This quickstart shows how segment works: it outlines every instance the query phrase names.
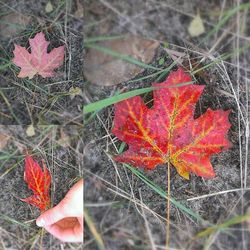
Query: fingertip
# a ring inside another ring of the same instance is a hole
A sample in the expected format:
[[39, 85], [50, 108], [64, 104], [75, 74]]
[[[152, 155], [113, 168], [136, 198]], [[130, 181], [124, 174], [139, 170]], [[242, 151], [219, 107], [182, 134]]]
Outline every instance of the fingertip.
[[60, 206], [56, 205], [58, 206], [53, 207], [46, 211], [38, 217], [36, 221], [36, 225], [39, 227], [44, 227], [50, 225], [51, 225], [64, 218], [65, 217], [63, 213], [61, 212], [60, 207]]
[[44, 227], [45, 225], [45, 220], [41, 217], [39, 217], [36, 221], [36, 225], [39, 227]]

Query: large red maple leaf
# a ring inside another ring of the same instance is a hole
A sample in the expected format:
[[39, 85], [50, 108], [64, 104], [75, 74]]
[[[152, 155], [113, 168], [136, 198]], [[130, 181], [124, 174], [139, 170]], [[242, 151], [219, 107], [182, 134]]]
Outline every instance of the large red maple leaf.
[[26, 155], [25, 160], [25, 166], [24, 179], [28, 185], [28, 188], [32, 190], [34, 194], [34, 195], [31, 196], [27, 198], [21, 200], [30, 204], [38, 208], [42, 211], [45, 211], [50, 205], [50, 196], [49, 192], [51, 183], [51, 177], [50, 173], [46, 167], [44, 161], [43, 164], [43, 171], [37, 162], [33, 160], [33, 159], [30, 155]]
[[141, 97], [138, 96], [130, 98], [115, 104], [115, 112], [114, 125], [112, 132], [121, 140], [125, 142], [129, 145], [129, 149], [120, 155], [116, 156], [115, 160], [152, 170], [159, 164], [170, 163], [174, 166], [182, 177], [189, 179], [189, 172], [192, 172], [199, 176], [207, 178], [211, 178], [215, 176], [213, 168], [210, 162], [211, 155], [216, 154], [229, 147], [230, 143], [226, 136], [231, 125], [228, 119], [230, 111], [216, 110], [209, 109], [202, 115], [198, 118], [194, 120], [194, 112], [196, 103], [201, 95], [205, 86], [192, 84], [184, 86], [179, 86], [183, 83], [191, 82], [193, 78], [181, 68], [171, 73], [164, 82], [152, 84], [156, 88], [153, 92], [154, 103], [152, 108], [148, 108], [144, 103]]
[[63, 64], [64, 54], [64, 46], [62, 46], [55, 48], [49, 53], [47, 53], [47, 49], [49, 44], [49, 42], [45, 40], [45, 36], [43, 32], [41, 32], [36, 34], [36, 35], [33, 39], [29, 39], [30, 46], [31, 50], [31, 54], [26, 48], [15, 44], [15, 48], [13, 52], [14, 53], [14, 57], [12, 61], [18, 66], [22, 69], [18, 75], [19, 78], [29, 77], [31, 80], [37, 73], [43, 77], [50, 77], [54, 76], [54, 70]]

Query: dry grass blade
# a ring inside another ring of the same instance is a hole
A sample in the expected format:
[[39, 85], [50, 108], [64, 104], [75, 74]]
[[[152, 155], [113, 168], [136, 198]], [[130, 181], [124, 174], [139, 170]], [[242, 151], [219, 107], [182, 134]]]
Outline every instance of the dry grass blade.
[[95, 239], [96, 242], [99, 250], [105, 250], [105, 248], [103, 240], [101, 236], [97, 230], [89, 214], [87, 209], [85, 207], [84, 211], [84, 215], [85, 221], [90, 231]]

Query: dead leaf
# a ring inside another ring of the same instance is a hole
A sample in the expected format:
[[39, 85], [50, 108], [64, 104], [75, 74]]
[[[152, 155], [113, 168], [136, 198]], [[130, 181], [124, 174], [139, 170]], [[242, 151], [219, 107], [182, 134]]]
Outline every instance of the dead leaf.
[[163, 49], [168, 53], [168, 54], [175, 63], [176, 61], [177, 66], [179, 64], [180, 66], [183, 62], [184, 58], [186, 54], [185, 53], [170, 49], [166, 48]]
[[[86, 63], [84, 68], [84, 72], [87, 79], [92, 83], [101, 86], [110, 86], [115, 85], [133, 78], [145, 69], [136, 65], [114, 57], [94, 49], [89, 49], [86, 55]], [[159, 46], [159, 42], [134, 36], [127, 36], [124, 38], [120, 38], [112, 40], [100, 42], [98, 45], [112, 50], [118, 53], [132, 57], [146, 64], [150, 63], [154, 56], [156, 48]]]
[[52, 12], [54, 8], [51, 2], [52, 1], [48, 1], [45, 7], [45, 12], [48, 13]]
[[191, 22], [188, 28], [188, 31], [192, 38], [193, 37], [197, 37], [204, 33], [205, 32], [205, 28], [203, 22], [199, 13], [197, 13], [197, 14]]
[[6, 134], [2, 133], [0, 133], [0, 151], [1, 151], [6, 147], [8, 142], [10, 138], [10, 136]]
[[69, 90], [69, 92], [71, 100], [75, 98], [75, 96], [79, 95], [82, 96], [83, 94], [82, 90], [78, 87], [71, 87]]
[[28, 137], [31, 137], [35, 135], [35, 129], [32, 123], [31, 126], [30, 124], [26, 130], [26, 133]]
[[21, 31], [24, 30], [29, 23], [31, 18], [28, 16], [23, 15], [17, 12], [13, 13], [11, 13], [7, 15], [1, 17], [0, 28], [0, 35], [7, 38], [12, 37], [17, 34]]
[[64, 129], [60, 129], [60, 138], [57, 142], [59, 145], [65, 148], [70, 147], [71, 141], [70, 136], [66, 134], [63, 130]]
[[74, 14], [75, 17], [78, 18], [82, 18], [84, 15], [84, 9], [83, 4], [80, 3], [80, 0], [77, 0], [76, 2], [77, 8], [76, 12]]
[[26, 145], [25, 145], [18, 141], [14, 140], [13, 141], [14, 144], [22, 155], [23, 154], [25, 153], [27, 149]]

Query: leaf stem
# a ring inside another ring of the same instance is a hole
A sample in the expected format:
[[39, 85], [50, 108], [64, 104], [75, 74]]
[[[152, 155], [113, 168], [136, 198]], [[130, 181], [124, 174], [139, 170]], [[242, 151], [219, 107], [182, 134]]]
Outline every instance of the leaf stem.
[[167, 250], [171, 249], [169, 248], [170, 238], [170, 163], [168, 160], [167, 167], [167, 196], [168, 194], [167, 203], [167, 216], [166, 214], [167, 218], [166, 231], [166, 250]]

